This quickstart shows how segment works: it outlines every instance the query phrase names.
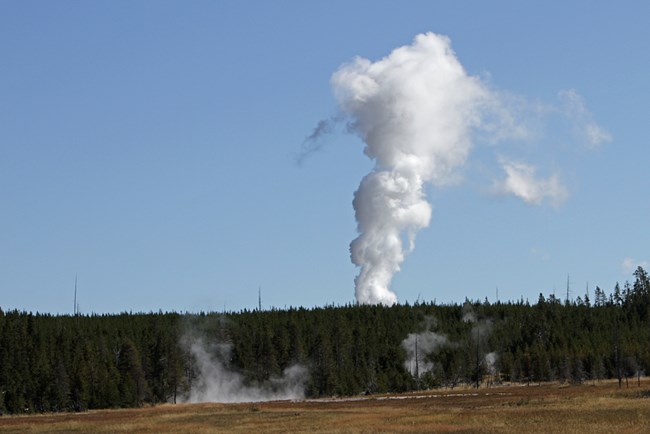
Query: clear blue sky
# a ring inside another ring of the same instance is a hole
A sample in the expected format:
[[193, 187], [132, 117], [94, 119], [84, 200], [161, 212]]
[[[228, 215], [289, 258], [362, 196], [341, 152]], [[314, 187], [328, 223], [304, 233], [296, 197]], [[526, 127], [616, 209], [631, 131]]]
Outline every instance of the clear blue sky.
[[560, 206], [530, 205], [512, 196], [497, 196], [488, 191], [483, 177], [500, 151], [477, 143], [461, 182], [445, 188], [427, 187], [434, 212], [429, 226], [418, 233], [415, 249], [405, 260], [392, 285], [400, 302], [422, 299], [449, 302], [496, 297], [536, 301], [539, 293], [564, 295], [568, 272], [573, 296], [583, 295], [587, 284], [611, 291], [615, 283], [631, 279], [632, 266], [650, 262], [648, 139], [650, 57], [648, 53], [650, 7], [647, 2], [549, 1], [530, 2], [232, 1], [6, 1], [0, 2], [0, 308], [71, 314], [75, 274], [78, 278], [80, 312], [237, 310], [256, 307], [259, 286], [264, 307], [315, 306], [353, 302], [355, 267], [350, 261], [349, 243], [357, 234], [351, 201], [362, 177], [373, 167], [358, 136], [339, 131], [324, 138], [323, 148], [298, 167], [294, 158], [318, 121], [338, 113], [330, 82], [331, 74], [358, 55], [374, 61], [411, 42], [416, 34], [429, 31], [449, 36], [455, 52], [469, 74], [481, 76], [495, 88], [543, 105], [557, 104], [559, 91], [573, 90], [581, 96], [592, 119], [613, 138], [594, 150], [572, 143], [560, 121], [546, 123], [538, 140], [521, 145], [543, 176], [558, 173], [570, 194]]

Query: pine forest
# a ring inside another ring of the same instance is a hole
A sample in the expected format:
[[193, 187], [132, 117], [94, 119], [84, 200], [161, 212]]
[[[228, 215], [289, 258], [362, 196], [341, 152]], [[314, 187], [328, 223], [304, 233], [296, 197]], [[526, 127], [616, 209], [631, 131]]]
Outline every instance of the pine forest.
[[[166, 402], [189, 402], [216, 399], [206, 391], [210, 386], [255, 390], [283, 398], [290, 377], [299, 396], [307, 398], [401, 392], [464, 385], [487, 387], [495, 383], [536, 383], [550, 381], [577, 383], [617, 379], [622, 387], [631, 386], [650, 369], [650, 279], [642, 266], [634, 272], [633, 280], [606, 292], [597, 287], [593, 293], [570, 299], [540, 294], [538, 299], [500, 302], [466, 300], [463, 304], [439, 305], [434, 302], [392, 305], [356, 305], [240, 311], [216, 313], [126, 313], [106, 315], [52, 315], [0, 309], [0, 412], [13, 414], [143, 406]], [[229, 383], [213, 381], [216, 376], [229, 377]]]

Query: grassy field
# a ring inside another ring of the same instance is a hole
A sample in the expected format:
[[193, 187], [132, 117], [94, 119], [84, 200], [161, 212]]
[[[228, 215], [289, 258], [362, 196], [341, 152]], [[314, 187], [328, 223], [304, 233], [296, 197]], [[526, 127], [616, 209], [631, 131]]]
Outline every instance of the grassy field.
[[147, 432], [164, 433], [212, 433], [323, 432], [327, 433], [426, 432], [563, 433], [650, 433], [650, 382], [642, 382], [639, 388], [636, 383], [620, 390], [615, 382], [604, 382], [597, 385], [564, 386], [553, 384], [522, 386], [505, 386], [482, 389], [459, 389], [412, 394], [289, 402], [288, 401], [238, 404], [204, 404], [162, 405], [137, 409], [91, 411], [80, 413], [13, 416], [0, 416], [0, 432], [60, 432], [129, 433]]

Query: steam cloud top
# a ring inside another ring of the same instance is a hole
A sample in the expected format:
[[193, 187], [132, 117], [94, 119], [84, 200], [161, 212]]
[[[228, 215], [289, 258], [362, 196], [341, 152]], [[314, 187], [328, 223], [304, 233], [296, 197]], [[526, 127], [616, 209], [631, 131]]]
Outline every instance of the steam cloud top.
[[468, 76], [452, 50], [448, 37], [430, 33], [417, 35], [411, 45], [397, 48], [389, 56], [374, 63], [365, 58], [357, 58], [334, 73], [331, 83], [342, 112], [350, 118], [350, 128], [365, 141], [365, 154], [376, 162], [373, 170], [363, 178], [353, 200], [359, 235], [350, 245], [352, 262], [361, 268], [355, 280], [355, 293], [357, 302], [367, 304], [393, 304], [398, 300], [390, 288], [393, 275], [399, 270], [406, 253], [413, 249], [416, 231], [429, 225], [432, 207], [427, 201], [422, 187], [428, 182], [441, 186], [452, 181], [456, 169], [464, 164], [471, 149], [471, 129], [481, 123], [481, 109], [490, 99], [490, 92], [477, 77]]
[[[392, 279], [407, 254], [413, 250], [416, 232], [429, 225], [432, 211], [423, 188], [428, 183], [439, 187], [457, 181], [458, 169], [465, 164], [471, 150], [473, 137], [491, 144], [510, 140], [525, 141], [535, 137], [526, 124], [544, 123], [544, 116], [555, 115], [568, 120], [575, 137], [582, 140], [586, 149], [597, 149], [601, 144], [612, 140], [611, 134], [596, 123], [578, 93], [572, 89], [559, 92], [560, 106], [531, 104], [524, 99], [492, 90], [478, 77], [468, 75], [456, 57], [446, 36], [428, 33], [417, 35], [412, 44], [395, 49], [390, 55], [376, 62], [360, 57], [338, 69], [330, 79], [341, 112], [328, 120], [322, 120], [304, 143], [299, 163], [309, 154], [320, 149], [319, 137], [328, 133], [340, 122], [346, 120], [349, 130], [359, 136], [365, 143], [364, 153], [376, 163], [373, 170], [363, 178], [353, 200], [359, 235], [350, 245], [352, 262], [361, 269], [355, 280], [356, 301], [365, 304], [393, 304], [398, 300], [390, 288]], [[505, 175], [503, 179], [493, 179], [491, 193], [497, 195], [513, 195], [532, 207], [546, 202], [558, 207], [570, 195], [557, 173], [545, 177], [538, 175], [535, 164], [500, 154], [497, 161]]]

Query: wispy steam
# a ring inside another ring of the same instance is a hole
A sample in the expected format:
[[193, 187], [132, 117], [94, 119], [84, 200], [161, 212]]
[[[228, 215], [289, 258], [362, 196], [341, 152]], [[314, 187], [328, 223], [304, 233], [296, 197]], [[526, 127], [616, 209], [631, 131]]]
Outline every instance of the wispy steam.
[[532, 165], [520, 162], [501, 159], [501, 165], [506, 174], [506, 178], [500, 181], [496, 181], [493, 186], [494, 192], [501, 195], [512, 194], [521, 199], [526, 203], [530, 205], [540, 205], [546, 198], [553, 206], [558, 206], [568, 198], [568, 191], [564, 185], [560, 181], [559, 176], [555, 174], [547, 178], [541, 178], [536, 175], [536, 168]]
[[497, 374], [497, 370], [498, 354], [495, 352], [485, 353], [479, 360], [479, 354], [484, 353], [489, 342], [489, 338], [492, 332], [493, 327], [493, 323], [491, 319], [478, 317], [475, 312], [471, 303], [467, 302], [463, 305], [462, 313], [463, 313], [462, 321], [472, 324], [470, 335], [471, 346], [475, 346], [477, 353], [477, 365], [483, 366], [486, 372], [493, 376]]
[[404, 364], [405, 369], [411, 373], [414, 377], [420, 377], [425, 373], [433, 370], [434, 366], [430, 358], [438, 350], [444, 346], [449, 344], [447, 337], [442, 334], [436, 333], [430, 330], [437, 324], [435, 318], [427, 315], [424, 319], [424, 331], [420, 333], [409, 333], [407, 337], [400, 343], [406, 353]]
[[641, 260], [636, 260], [630, 257], [627, 257], [622, 260], [621, 267], [625, 274], [630, 274], [634, 271], [640, 266], [645, 269], [650, 268], [650, 262]]
[[498, 353], [494, 352], [485, 353], [494, 323], [490, 319], [477, 316], [470, 302], [466, 302], [462, 309], [462, 321], [472, 325], [466, 340], [456, 341], [450, 340], [443, 334], [434, 332], [430, 329], [435, 323], [432, 317], [425, 318], [425, 331], [418, 333], [409, 333], [401, 343], [406, 355], [404, 362], [404, 367], [416, 380], [420, 380], [425, 373], [431, 372], [435, 373], [434, 356], [444, 347], [460, 350], [464, 345], [473, 359], [475, 353], [477, 358], [476, 364], [484, 367], [486, 372], [494, 376], [497, 372]]
[[485, 366], [488, 373], [493, 376], [497, 374], [498, 368], [497, 370], [498, 354], [495, 352], [490, 352], [485, 355], [484, 360]]
[[467, 302], [463, 305], [462, 313], [463, 313], [462, 318], [463, 322], [470, 323], [472, 324], [472, 329], [471, 334], [473, 337], [478, 336], [482, 339], [485, 339], [491, 334], [493, 325], [492, 321], [489, 319], [479, 319], [475, 313], [471, 303]]
[[584, 140], [588, 148], [594, 149], [599, 147], [601, 144], [612, 141], [612, 137], [610, 133], [595, 122], [592, 115], [587, 108], [582, 97], [573, 89], [560, 91], [558, 95], [563, 104], [563, 109], [566, 116], [573, 121], [573, 127], [576, 134]]
[[304, 385], [307, 378], [307, 369], [299, 365], [294, 365], [284, 370], [282, 377], [272, 378], [262, 384], [247, 384], [243, 376], [227, 367], [227, 362], [230, 358], [232, 347], [228, 344], [207, 345], [203, 339], [191, 339], [185, 344], [189, 345], [190, 354], [195, 364], [197, 376], [194, 380], [186, 400], [191, 403], [204, 402], [222, 402], [226, 403], [239, 402], [250, 402], [293, 399], [304, 399]]
[[300, 166], [308, 157], [322, 149], [324, 137], [334, 132], [337, 126], [343, 119], [339, 116], [334, 116], [327, 119], [320, 120], [310, 135], [305, 139], [301, 145], [301, 149], [296, 157], [296, 164]]
[[432, 354], [437, 350], [448, 343], [446, 336], [429, 331], [421, 333], [412, 333], [408, 334], [407, 338], [403, 340], [401, 344], [406, 352], [406, 358], [404, 364], [405, 369], [413, 375], [419, 376], [433, 369], [433, 363], [426, 357]]

